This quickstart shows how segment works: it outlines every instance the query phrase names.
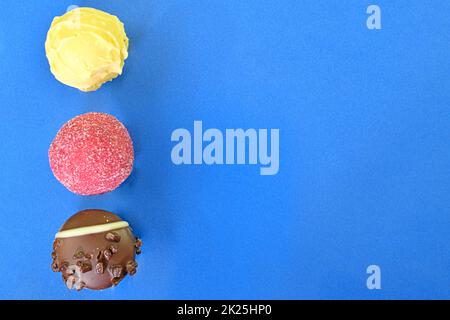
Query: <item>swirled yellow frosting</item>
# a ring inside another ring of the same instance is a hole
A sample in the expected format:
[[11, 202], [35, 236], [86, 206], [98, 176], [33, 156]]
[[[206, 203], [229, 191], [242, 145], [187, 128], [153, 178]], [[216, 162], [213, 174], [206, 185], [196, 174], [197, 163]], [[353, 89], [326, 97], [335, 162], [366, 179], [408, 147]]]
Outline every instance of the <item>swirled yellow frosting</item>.
[[116, 16], [93, 8], [82, 7], [71, 10], [59, 17], [55, 17], [48, 32], [45, 44], [46, 53], [52, 74], [61, 82], [69, 86], [77, 88], [82, 91], [96, 91], [102, 84], [115, 78], [123, 72], [124, 61], [128, 56], [128, 39], [125, 32], [124, 25]]

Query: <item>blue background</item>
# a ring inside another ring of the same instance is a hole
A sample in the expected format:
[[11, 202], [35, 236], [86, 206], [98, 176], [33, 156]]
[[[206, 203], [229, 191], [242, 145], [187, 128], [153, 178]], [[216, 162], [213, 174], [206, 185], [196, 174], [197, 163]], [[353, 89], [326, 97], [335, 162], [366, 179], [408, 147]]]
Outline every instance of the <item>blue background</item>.
[[[382, 30], [370, 31], [366, 27], [368, 1], [170, 1], [2, 1], [0, 25], [1, 76], [0, 81], [0, 180], [1, 214], [0, 233], [0, 298], [64, 299], [327, 298], [385, 299], [390, 298], [450, 298], [450, 190], [450, 1], [375, 1], [382, 9]], [[86, 208], [99, 208], [114, 211], [128, 221], [144, 242], [143, 254], [138, 257], [139, 270], [135, 277], [129, 277], [117, 287], [103, 292], [66, 290], [59, 275], [50, 271], [52, 237], [69, 215]], [[103, 196], [82, 197], [71, 193], [55, 180], [48, 165], [47, 150], [58, 129], [71, 118], [87, 111], [109, 112], [126, 124], [135, 143], [136, 159], [133, 174], [120, 188]], [[84, 93], [58, 83], [50, 73], [44, 50], [45, 35], [54, 16], [63, 14], [69, 4], [92, 6], [116, 14], [125, 24], [131, 51], [122, 76], [93, 93]], [[203, 128], [280, 128], [280, 172], [274, 176], [259, 176], [259, 166], [174, 166], [170, 160], [172, 131], [177, 128], [193, 129], [193, 120], [203, 120]], [[382, 290], [366, 289], [366, 267], [372, 263], [382, 267]]]

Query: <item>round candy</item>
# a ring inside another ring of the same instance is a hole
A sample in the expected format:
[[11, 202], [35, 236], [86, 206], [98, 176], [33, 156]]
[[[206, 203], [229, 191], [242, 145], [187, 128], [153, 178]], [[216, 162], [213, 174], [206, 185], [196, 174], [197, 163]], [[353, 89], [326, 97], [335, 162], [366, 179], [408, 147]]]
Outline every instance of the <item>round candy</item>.
[[115, 16], [93, 8], [81, 7], [69, 11], [62, 16], [55, 17], [48, 32], [45, 44], [46, 53], [53, 75], [61, 82], [69, 86], [77, 88], [82, 91], [95, 91], [104, 83], [113, 79], [122, 73], [124, 62], [128, 55], [128, 39], [125, 32], [123, 23]]
[[79, 290], [86, 288], [97, 290], [104, 289], [118, 284], [127, 274], [132, 275], [136, 273], [137, 264], [135, 260], [135, 254], [139, 254], [142, 241], [134, 236], [127, 222], [111, 212], [91, 209], [78, 212], [67, 220], [56, 235], [53, 244], [52, 261], [52, 271], [61, 272], [63, 280], [68, 288]]
[[129, 176], [132, 170], [134, 158], [133, 143], [125, 126], [113, 116], [103, 113], [92, 113], [81, 114], [67, 122], [58, 132], [48, 151], [50, 166], [54, 175], [64, 186], [74, 193], [82, 195], [91, 195], [100, 194], [114, 190]]

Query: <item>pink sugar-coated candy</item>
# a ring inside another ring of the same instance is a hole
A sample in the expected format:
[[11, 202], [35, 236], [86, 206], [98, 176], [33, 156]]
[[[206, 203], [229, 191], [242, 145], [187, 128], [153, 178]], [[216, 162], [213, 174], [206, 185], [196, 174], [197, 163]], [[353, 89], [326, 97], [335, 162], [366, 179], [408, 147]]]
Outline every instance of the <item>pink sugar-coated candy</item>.
[[134, 158], [133, 144], [129, 134], [124, 125], [114, 117], [108, 114], [92, 112], [77, 116], [66, 123], [58, 132], [49, 149], [49, 162], [54, 175], [64, 186], [74, 193], [82, 195], [91, 195], [100, 194], [114, 190], [129, 176], [132, 170]]

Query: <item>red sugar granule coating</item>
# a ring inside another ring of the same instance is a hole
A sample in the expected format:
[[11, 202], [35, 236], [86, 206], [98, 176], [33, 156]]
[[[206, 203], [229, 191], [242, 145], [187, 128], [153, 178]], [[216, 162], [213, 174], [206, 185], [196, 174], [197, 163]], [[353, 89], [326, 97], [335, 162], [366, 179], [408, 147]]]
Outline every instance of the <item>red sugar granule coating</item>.
[[63, 185], [76, 194], [85, 195], [94, 195], [111, 191], [118, 187], [130, 174], [132, 170], [134, 158], [133, 144], [128, 132], [124, 125], [113, 116], [103, 113], [92, 112], [80, 115], [67, 122], [58, 132], [49, 149], [49, 162], [54, 175]]

